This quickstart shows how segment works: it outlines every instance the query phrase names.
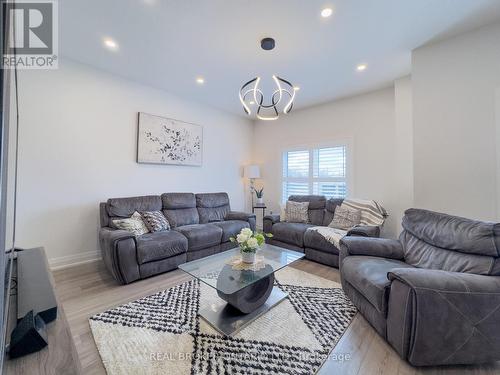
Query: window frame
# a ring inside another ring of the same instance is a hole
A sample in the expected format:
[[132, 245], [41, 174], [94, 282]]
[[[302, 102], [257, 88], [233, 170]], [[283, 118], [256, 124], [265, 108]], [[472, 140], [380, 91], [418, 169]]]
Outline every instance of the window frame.
[[[346, 197], [352, 196], [354, 189], [352, 167], [353, 169], [353, 160], [352, 156], [353, 150], [353, 143], [351, 139], [346, 139], [333, 142], [306, 144], [298, 146], [286, 147], [281, 150], [281, 202], [285, 203], [288, 197], [285, 197], [285, 182], [308, 183], [308, 194], [313, 194], [315, 182], [330, 182], [341, 181], [346, 183]], [[338, 177], [324, 178], [314, 177], [314, 150], [329, 148], [334, 148], [337, 147], [345, 147], [345, 178]], [[308, 177], [285, 177], [285, 165], [287, 162], [285, 155], [289, 152], [293, 152], [296, 151], [309, 151], [309, 168]]]

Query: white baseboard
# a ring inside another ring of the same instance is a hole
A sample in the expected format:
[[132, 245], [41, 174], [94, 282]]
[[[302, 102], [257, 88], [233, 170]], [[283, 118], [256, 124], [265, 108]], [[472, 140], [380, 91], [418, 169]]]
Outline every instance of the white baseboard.
[[60, 257], [52, 258], [48, 260], [51, 270], [57, 270], [66, 268], [86, 263], [102, 259], [100, 251], [91, 251], [77, 254]]

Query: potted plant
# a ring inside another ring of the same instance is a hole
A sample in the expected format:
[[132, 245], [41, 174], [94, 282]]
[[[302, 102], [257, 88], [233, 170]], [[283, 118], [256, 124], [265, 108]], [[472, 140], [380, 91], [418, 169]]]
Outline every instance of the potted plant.
[[257, 204], [264, 204], [263, 197], [263, 192], [264, 188], [263, 187], [260, 189], [255, 189], [255, 193], [257, 198]]
[[272, 234], [267, 234], [263, 233], [255, 232], [248, 228], [243, 228], [240, 232], [236, 237], [231, 237], [230, 240], [232, 242], [236, 242], [239, 246], [242, 259], [243, 263], [249, 263], [251, 264], [255, 262], [255, 256], [257, 251], [265, 242], [265, 237], [272, 237]]

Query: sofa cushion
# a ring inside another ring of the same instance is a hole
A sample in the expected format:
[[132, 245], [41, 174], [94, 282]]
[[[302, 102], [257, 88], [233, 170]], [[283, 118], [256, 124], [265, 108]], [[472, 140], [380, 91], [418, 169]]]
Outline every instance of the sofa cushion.
[[188, 241], [183, 235], [175, 231], [161, 231], [163, 232], [148, 233], [136, 238], [137, 246], [137, 259], [139, 264], [143, 264], [149, 262], [156, 261], [178, 255], [187, 252], [188, 246]]
[[376, 257], [364, 256], [350, 256], [345, 258], [342, 265], [342, 277], [370, 302], [379, 312], [386, 314], [390, 289], [390, 282], [387, 277], [387, 273], [397, 268], [413, 268], [412, 266], [400, 261]]
[[456, 251], [463, 253], [496, 257], [500, 257], [500, 223], [478, 221], [431, 211], [419, 209], [408, 209], [405, 213], [402, 223], [403, 228], [417, 238], [435, 247], [445, 249]]
[[336, 208], [340, 206], [343, 202], [343, 198], [332, 198], [327, 201], [326, 200], [324, 215], [323, 219], [323, 223], [318, 225], [327, 226], [332, 222]]
[[221, 242], [223, 231], [221, 228], [213, 224], [194, 224], [192, 225], [186, 225], [175, 228], [175, 230], [179, 232], [187, 238], [188, 242], [188, 251], [194, 251], [213, 246], [221, 244]]
[[196, 201], [194, 193], [164, 193], [161, 197], [163, 208], [163, 212], [169, 223], [172, 228], [185, 225], [198, 224], [199, 222], [199, 215], [196, 206]]
[[405, 262], [419, 268], [433, 269], [454, 272], [462, 272], [483, 275], [487, 275], [494, 274], [494, 263], [496, 258], [484, 255], [470, 254], [449, 250], [432, 245], [418, 238], [405, 230], [400, 234], [400, 240], [403, 245], [405, 257]]
[[272, 228], [272, 233], [275, 240], [291, 244], [300, 247], [304, 247], [304, 235], [307, 229], [313, 226], [313, 225], [302, 223], [297, 223], [279, 222], [274, 224]]
[[199, 215], [200, 224], [201, 223], [220, 222], [224, 220], [226, 216], [230, 211], [229, 197], [228, 197], [227, 193], [204, 193], [202, 194], [196, 194], [196, 203]]
[[106, 206], [107, 211], [108, 215], [112, 218], [130, 218], [135, 212], [148, 211], [156, 211], [161, 210], [162, 206], [161, 199], [159, 196], [137, 196], [139, 197], [118, 198], [114, 198], [108, 199]]
[[339, 249], [334, 245], [323, 237], [321, 234], [314, 230], [307, 230], [304, 235], [304, 247], [323, 251], [324, 252], [332, 254], [339, 255]]
[[322, 225], [323, 221], [326, 201], [325, 197], [321, 195], [293, 195], [288, 198], [289, 201], [300, 202], [309, 202], [308, 211], [308, 218], [310, 223], [316, 225]]
[[195, 195], [196, 199], [196, 203], [197, 207], [203, 207], [208, 208], [219, 207], [229, 205], [229, 198], [227, 193], [223, 192], [219, 193], [199, 193]]
[[234, 237], [244, 228], [250, 228], [250, 224], [246, 221], [236, 220], [227, 220], [229, 221], [218, 222], [212, 224], [220, 227], [223, 231], [221, 243], [225, 243], [230, 241], [230, 237]]

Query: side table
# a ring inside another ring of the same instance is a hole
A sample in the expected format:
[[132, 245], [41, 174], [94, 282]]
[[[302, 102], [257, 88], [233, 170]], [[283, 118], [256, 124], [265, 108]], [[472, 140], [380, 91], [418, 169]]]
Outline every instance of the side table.
[[264, 204], [256, 204], [252, 206], [252, 213], [256, 214], [255, 213], [255, 210], [258, 209], [262, 209], [262, 224], [261, 228], [263, 228], [263, 219], [265, 215], [265, 213], [267, 206]]

